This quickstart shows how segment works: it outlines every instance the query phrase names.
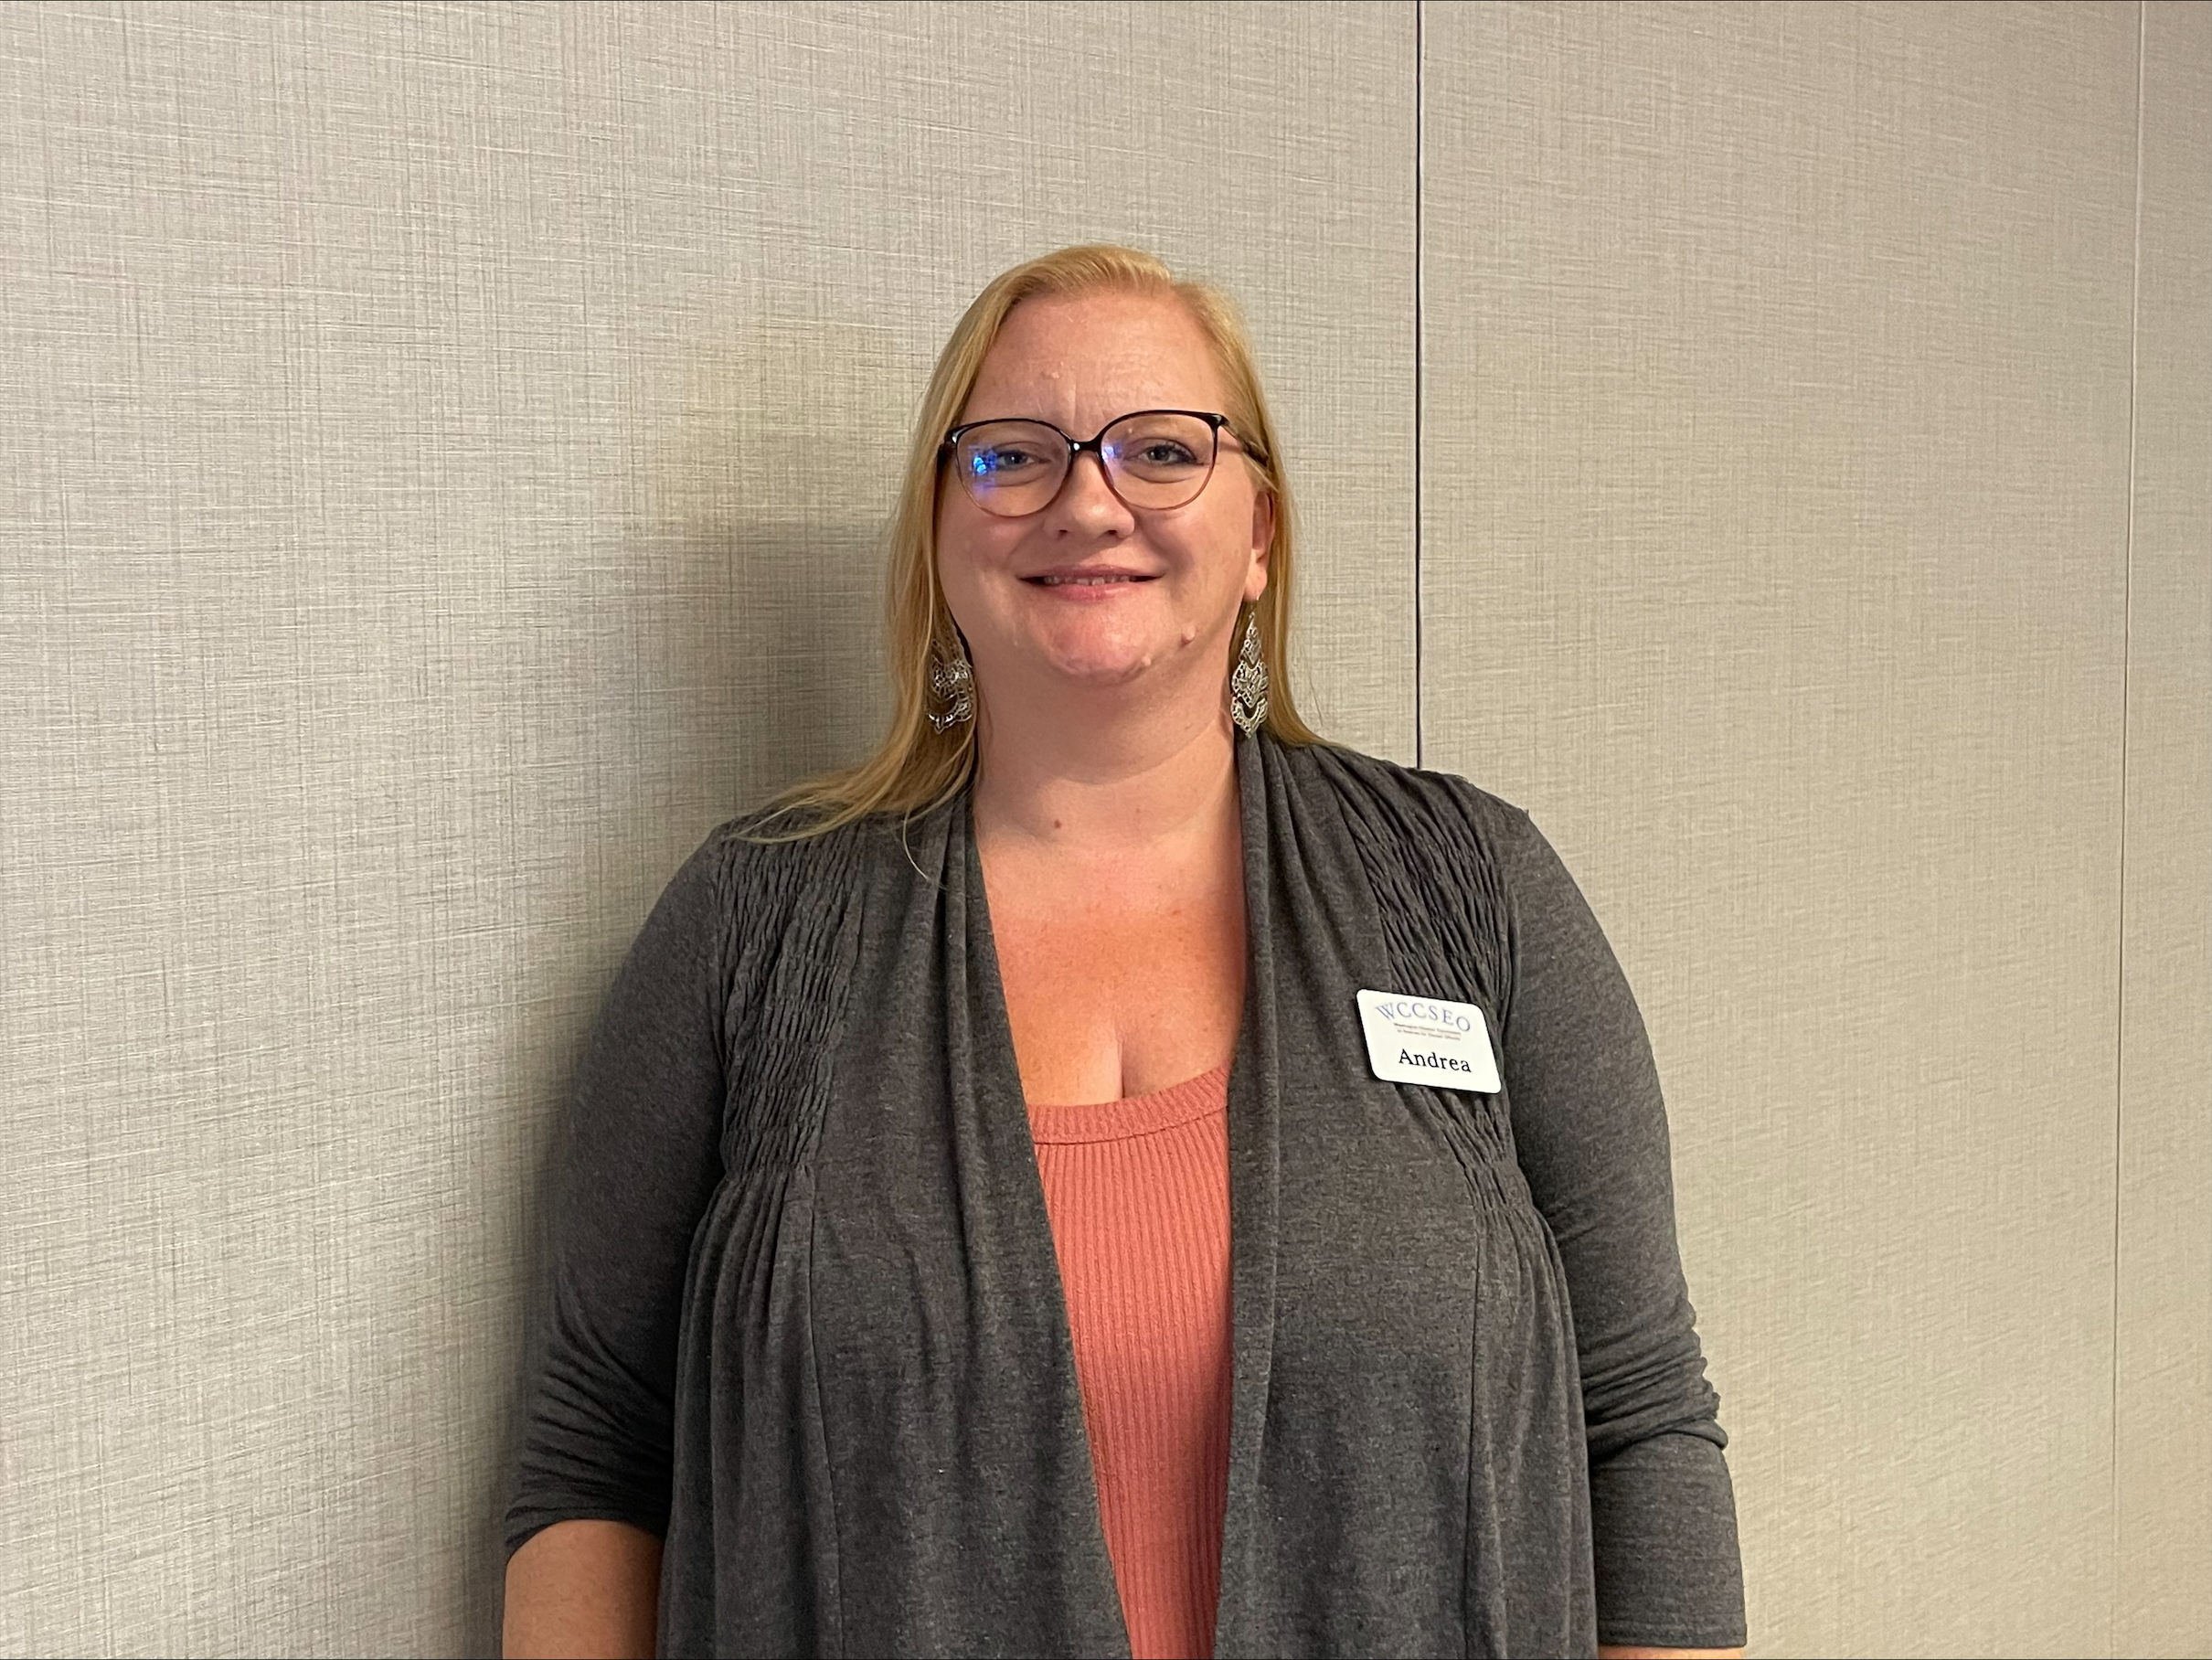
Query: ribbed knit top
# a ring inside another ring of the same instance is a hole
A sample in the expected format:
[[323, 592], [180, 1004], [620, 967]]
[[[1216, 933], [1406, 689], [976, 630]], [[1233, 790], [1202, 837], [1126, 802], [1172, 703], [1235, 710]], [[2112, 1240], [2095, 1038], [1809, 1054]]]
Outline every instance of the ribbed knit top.
[[1060, 1270], [1103, 1527], [1134, 1660], [1211, 1660], [1227, 1483], [1231, 1377], [1230, 1277], [1227, 1124], [1227, 1065], [1161, 1091], [1095, 1104], [1029, 1107], [1030, 1124]]

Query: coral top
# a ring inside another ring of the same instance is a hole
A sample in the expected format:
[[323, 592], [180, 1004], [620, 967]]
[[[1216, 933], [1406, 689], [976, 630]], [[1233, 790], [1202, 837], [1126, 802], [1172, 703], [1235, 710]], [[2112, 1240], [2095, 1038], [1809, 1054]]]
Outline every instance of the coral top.
[[1227, 1065], [1158, 1092], [1090, 1105], [1029, 1107], [1031, 1128], [1061, 1273], [1103, 1525], [1134, 1660], [1211, 1660], [1227, 1481], [1231, 1378], [1227, 1123]]

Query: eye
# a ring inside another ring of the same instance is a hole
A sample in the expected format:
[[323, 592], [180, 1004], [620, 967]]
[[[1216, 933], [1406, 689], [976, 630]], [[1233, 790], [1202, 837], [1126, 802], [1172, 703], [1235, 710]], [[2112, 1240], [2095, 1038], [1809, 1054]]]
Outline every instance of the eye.
[[1002, 443], [976, 448], [970, 452], [968, 465], [972, 474], [978, 478], [991, 478], [1043, 464], [1044, 458], [1033, 450], [1018, 444]]
[[1128, 453], [1129, 460], [1149, 466], [1174, 466], [1196, 464], [1196, 453], [1186, 445], [1173, 439], [1154, 437], [1147, 439]]

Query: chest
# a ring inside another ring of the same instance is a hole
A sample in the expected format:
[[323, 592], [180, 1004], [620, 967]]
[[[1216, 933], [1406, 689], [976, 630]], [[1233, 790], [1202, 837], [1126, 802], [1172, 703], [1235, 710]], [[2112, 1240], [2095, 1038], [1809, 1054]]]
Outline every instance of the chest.
[[1149, 860], [1089, 861], [1014, 856], [984, 863], [991, 929], [1004, 998], [1026, 1100], [1042, 1103], [1100, 1101], [1150, 1092], [1180, 1083], [1227, 1061], [1234, 1048], [1244, 999], [1246, 937], [1240, 869], [1234, 843]]

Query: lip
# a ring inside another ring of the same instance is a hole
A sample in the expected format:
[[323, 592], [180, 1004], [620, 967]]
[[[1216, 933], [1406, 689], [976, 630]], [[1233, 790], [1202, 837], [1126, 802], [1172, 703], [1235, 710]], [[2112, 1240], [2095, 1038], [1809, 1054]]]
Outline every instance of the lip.
[[1066, 597], [1103, 597], [1155, 580], [1159, 573], [1112, 566], [1075, 565], [1026, 573], [1020, 579], [1026, 585]]

